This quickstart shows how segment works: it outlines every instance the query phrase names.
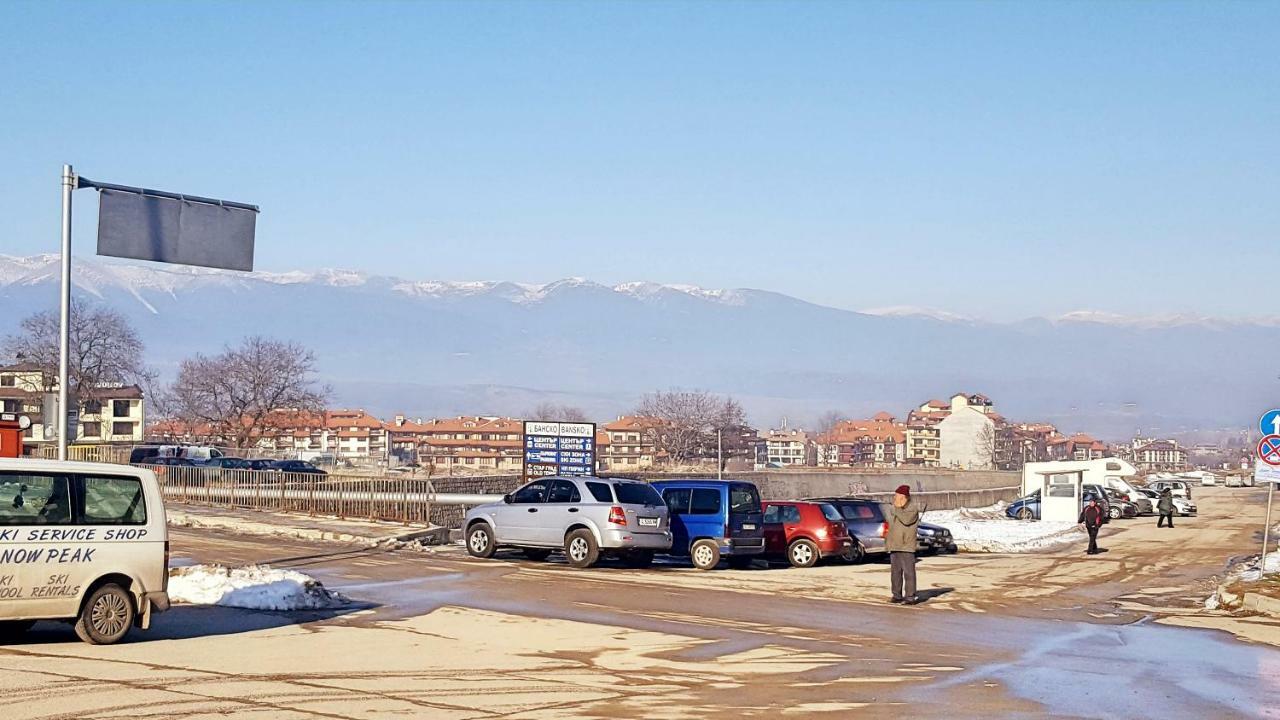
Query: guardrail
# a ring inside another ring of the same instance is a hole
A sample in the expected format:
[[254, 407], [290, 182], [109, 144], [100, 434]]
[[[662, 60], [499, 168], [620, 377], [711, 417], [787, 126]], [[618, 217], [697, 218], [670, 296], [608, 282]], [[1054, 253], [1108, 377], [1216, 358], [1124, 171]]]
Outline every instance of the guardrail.
[[483, 478], [390, 478], [281, 472], [268, 470], [238, 470], [196, 466], [145, 465], [138, 465], [155, 472], [167, 501], [256, 510], [288, 512], [411, 523], [434, 523], [444, 525], [460, 520], [467, 507], [498, 501], [515, 487], [515, 478], [501, 478], [496, 482], [488, 482]]

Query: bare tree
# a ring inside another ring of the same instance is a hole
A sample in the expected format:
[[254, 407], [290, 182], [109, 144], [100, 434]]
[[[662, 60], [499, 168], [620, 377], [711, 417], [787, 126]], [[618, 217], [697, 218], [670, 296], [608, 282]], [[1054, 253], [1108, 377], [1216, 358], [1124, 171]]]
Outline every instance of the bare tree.
[[[69, 395], [82, 401], [95, 399], [101, 389], [112, 385], [145, 383], [150, 375], [143, 362], [143, 344], [136, 332], [125, 317], [113, 309], [98, 305], [89, 305], [73, 300], [70, 310], [69, 339]], [[6, 353], [16, 361], [36, 365], [42, 373], [42, 391], [52, 392], [56, 389], [59, 373], [60, 329], [60, 314], [52, 309], [31, 315], [21, 322], [19, 333], [6, 339]]]
[[819, 435], [831, 432], [844, 418], [843, 414], [835, 410], [830, 410], [819, 415], [814, 428]]
[[975, 456], [980, 469], [994, 469], [997, 455], [997, 432], [993, 423], [988, 422], [983, 424], [975, 438]]
[[574, 406], [564, 405], [544, 401], [524, 413], [524, 419], [531, 420], [567, 422], [588, 422], [586, 413], [580, 408]]
[[170, 406], [174, 417], [192, 426], [207, 425], [211, 434], [221, 437], [238, 448], [247, 448], [270, 431], [296, 425], [299, 416], [322, 412], [329, 388], [317, 386], [312, 377], [315, 371], [315, 358], [312, 352], [298, 345], [255, 336], [246, 339], [239, 347], [226, 349], [222, 354], [211, 357], [200, 355], [183, 361], [170, 392]]
[[648, 431], [651, 440], [658, 450], [666, 453], [672, 462], [680, 463], [695, 459], [715, 456], [717, 430], [735, 430], [745, 425], [745, 414], [736, 400], [702, 391], [673, 391], [657, 392], [644, 396], [636, 412], [653, 420], [653, 427]]

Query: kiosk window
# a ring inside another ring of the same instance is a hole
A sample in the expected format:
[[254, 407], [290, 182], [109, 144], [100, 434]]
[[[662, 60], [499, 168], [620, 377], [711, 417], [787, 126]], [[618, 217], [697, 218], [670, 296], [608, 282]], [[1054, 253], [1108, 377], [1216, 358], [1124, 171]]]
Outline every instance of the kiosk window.
[[84, 509], [82, 519], [83, 524], [145, 524], [147, 518], [145, 502], [141, 481], [136, 478], [124, 477], [90, 477], [83, 478], [84, 496]]
[[62, 475], [40, 475], [24, 473], [0, 473], [0, 525], [65, 524], [71, 522], [70, 478]]

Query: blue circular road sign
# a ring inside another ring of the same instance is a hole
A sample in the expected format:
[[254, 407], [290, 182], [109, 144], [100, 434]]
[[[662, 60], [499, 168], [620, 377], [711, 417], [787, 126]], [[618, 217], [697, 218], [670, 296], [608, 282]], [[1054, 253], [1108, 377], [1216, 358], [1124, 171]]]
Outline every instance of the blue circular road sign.
[[1263, 435], [1280, 435], [1280, 409], [1273, 409], [1262, 415], [1259, 422], [1259, 426], [1260, 430]]

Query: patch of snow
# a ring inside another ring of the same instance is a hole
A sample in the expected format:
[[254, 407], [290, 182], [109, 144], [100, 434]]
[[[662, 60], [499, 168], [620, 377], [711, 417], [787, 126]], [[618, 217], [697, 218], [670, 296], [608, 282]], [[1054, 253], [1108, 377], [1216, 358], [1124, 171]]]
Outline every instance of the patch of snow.
[[925, 512], [922, 518], [924, 522], [940, 525], [949, 529], [958, 548], [966, 552], [989, 552], [1012, 553], [1036, 551], [1072, 542], [1078, 542], [1087, 537], [1084, 531], [1078, 524], [1069, 522], [1023, 521], [1009, 518], [1004, 515], [1006, 504], [1002, 502], [988, 507]]
[[327, 609], [346, 605], [350, 601], [341, 594], [327, 590], [318, 580], [297, 571], [277, 569], [269, 566], [251, 566], [232, 568], [215, 565], [193, 565], [185, 567], [176, 567], [169, 570], [168, 595], [173, 602], [197, 605], [215, 605], [248, 609], [282, 611]]
[[858, 310], [863, 314], [887, 317], [923, 317], [946, 322], [973, 322], [974, 318], [960, 314], [933, 308], [901, 305]]

